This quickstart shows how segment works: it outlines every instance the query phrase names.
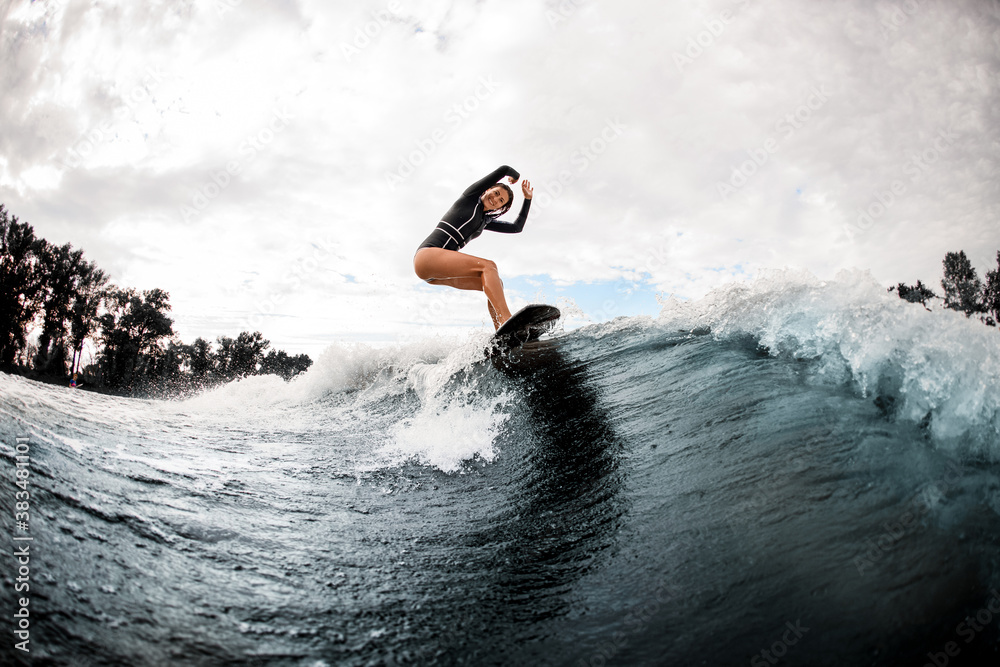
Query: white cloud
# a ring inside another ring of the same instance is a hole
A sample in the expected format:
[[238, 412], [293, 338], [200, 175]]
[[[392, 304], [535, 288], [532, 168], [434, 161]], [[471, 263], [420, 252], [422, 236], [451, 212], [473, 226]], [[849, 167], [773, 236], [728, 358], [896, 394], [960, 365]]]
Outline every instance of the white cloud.
[[[870, 269], [879, 280], [936, 283], [944, 252], [964, 248], [983, 270], [1000, 246], [997, 150], [1000, 12], [996, 1], [802, 2], [550, 2], [280, 3], [243, 1], [221, 14], [213, 3], [175, 2], [157, 6], [45, 2], [16, 5], [3, 22], [0, 117], [0, 201], [54, 243], [72, 242], [123, 284], [169, 291], [181, 337], [231, 335], [277, 293], [283, 302], [259, 327], [279, 347], [314, 350], [323, 337], [403, 336], [432, 308], [441, 322], [473, 327], [486, 320], [483, 296], [424, 286], [411, 273], [412, 252], [464, 187], [502, 163], [510, 163], [535, 184], [536, 198], [526, 231], [518, 237], [484, 233], [467, 252], [496, 259], [505, 277], [543, 273], [561, 284], [648, 274], [658, 289], [690, 297], [763, 267], [802, 266], [824, 277], [850, 266]], [[300, 270], [316, 247], [334, 246], [310, 272]], [[388, 173], [406, 174], [394, 189], [386, 185]], [[279, 131], [269, 127], [277, 113], [289, 119]], [[723, 198], [718, 184], [741, 184]]]

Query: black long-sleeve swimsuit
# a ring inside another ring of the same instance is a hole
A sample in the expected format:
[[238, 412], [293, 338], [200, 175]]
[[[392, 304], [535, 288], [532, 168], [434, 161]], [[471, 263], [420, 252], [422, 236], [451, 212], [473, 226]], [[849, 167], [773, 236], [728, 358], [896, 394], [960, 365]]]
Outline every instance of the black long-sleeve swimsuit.
[[516, 181], [520, 178], [519, 173], [511, 167], [504, 165], [466, 189], [461, 198], [456, 201], [443, 217], [435, 229], [418, 248], [437, 247], [456, 251], [462, 248], [470, 241], [478, 237], [485, 230], [504, 233], [519, 233], [523, 229], [530, 206], [530, 199], [525, 198], [518, 216], [514, 222], [507, 222], [499, 220], [488, 220], [481, 197], [488, 190], [504, 177], [513, 177]]

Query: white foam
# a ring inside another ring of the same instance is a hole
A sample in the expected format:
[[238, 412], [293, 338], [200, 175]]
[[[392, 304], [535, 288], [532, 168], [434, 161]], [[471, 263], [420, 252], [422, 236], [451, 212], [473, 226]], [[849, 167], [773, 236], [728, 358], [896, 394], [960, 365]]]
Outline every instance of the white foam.
[[460, 345], [456, 342], [435, 338], [402, 345], [376, 348], [363, 344], [334, 344], [327, 348], [307, 371], [287, 382], [275, 375], [252, 376], [231, 382], [174, 404], [177, 411], [217, 412], [235, 411], [243, 412], [308, 403], [328, 395], [367, 389], [380, 380], [391, 380], [395, 377], [405, 378], [409, 369], [416, 364], [438, 361]]
[[[330, 345], [308, 371], [286, 382], [275, 376], [253, 376], [221, 386], [182, 401], [161, 403], [162, 411], [200, 423], [200, 428], [217, 429], [235, 420], [232, 426], [238, 430], [272, 430], [275, 424], [301, 432], [331, 433], [366, 418], [372, 405], [385, 398], [402, 400], [405, 392], [414, 392], [421, 405], [412, 415], [400, 411], [388, 425], [388, 433], [368, 439], [369, 449], [354, 453], [360, 470], [382, 469], [413, 461], [453, 473], [469, 460], [493, 461], [495, 455], [493, 441], [505, 417], [497, 412], [503, 399], [482, 397], [472, 386], [477, 380], [469, 378], [454, 386], [457, 373], [484, 359], [490, 332], [476, 331], [462, 339], [432, 338], [393, 346], [373, 347], [363, 344]], [[315, 403], [330, 397], [346, 396], [332, 409], [327, 402]]]
[[397, 423], [391, 433], [391, 441], [378, 453], [384, 464], [396, 465], [406, 462], [414, 462], [435, 467], [450, 473], [460, 471], [464, 462], [478, 460], [487, 463], [492, 462], [496, 455], [494, 444], [498, 432], [508, 416], [501, 410], [508, 400], [503, 396], [491, 400], [488, 404], [460, 397], [449, 400], [434, 401], [424, 404], [416, 414]]
[[488, 397], [474, 385], [477, 380], [468, 380], [456, 386], [449, 387], [449, 383], [457, 372], [483, 359], [489, 334], [481, 333], [472, 336], [436, 364], [413, 364], [407, 375], [407, 385], [419, 397], [420, 407], [414, 415], [398, 422], [391, 430], [389, 443], [378, 452], [383, 464], [396, 465], [406, 462], [414, 462], [435, 467], [450, 473], [460, 471], [465, 461], [492, 462], [496, 455], [494, 443], [500, 428], [507, 418], [502, 409], [508, 400], [506, 395]]
[[842, 360], [865, 396], [887, 388], [901, 404], [898, 414], [903, 418], [918, 422], [930, 414], [932, 434], [939, 440], [1000, 460], [1000, 335], [997, 329], [940, 306], [932, 312], [890, 293], [866, 271], [841, 271], [833, 281], [822, 281], [806, 271], [766, 271], [751, 282], [726, 284], [697, 301], [666, 300], [658, 321], [666, 327], [683, 328], [709, 327], [717, 338], [752, 335], [774, 355]]

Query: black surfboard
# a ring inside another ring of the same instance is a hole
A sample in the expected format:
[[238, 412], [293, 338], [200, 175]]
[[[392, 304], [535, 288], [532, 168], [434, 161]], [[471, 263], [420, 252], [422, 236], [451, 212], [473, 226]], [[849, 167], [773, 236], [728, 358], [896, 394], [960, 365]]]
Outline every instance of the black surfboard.
[[553, 306], [542, 304], [531, 304], [523, 308], [516, 313], [499, 328], [494, 335], [493, 342], [497, 348], [507, 348], [516, 347], [537, 339], [543, 334], [552, 329], [561, 315], [560, 311]]

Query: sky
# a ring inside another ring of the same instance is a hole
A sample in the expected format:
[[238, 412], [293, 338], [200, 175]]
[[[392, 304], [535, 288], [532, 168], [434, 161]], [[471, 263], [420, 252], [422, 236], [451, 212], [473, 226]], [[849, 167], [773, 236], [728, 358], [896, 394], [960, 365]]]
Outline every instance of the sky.
[[315, 356], [333, 342], [385, 344], [490, 327], [484, 294], [422, 284], [413, 273], [412, 253], [466, 187], [502, 164], [512, 165], [536, 188], [527, 225], [519, 236], [485, 233], [464, 251], [498, 262], [512, 310], [531, 302], [556, 303], [577, 323], [658, 312], [657, 295], [692, 300], [725, 283], [752, 279], [761, 269], [795, 267], [827, 280], [848, 267], [865, 269], [886, 286], [919, 279], [937, 288], [944, 253], [964, 249], [981, 274], [995, 266], [1000, 234], [1000, 0], [661, 0], [656, 2], [577, 0], [396, 1], [246, 0], [160, 1], [0, 0], [0, 202], [49, 242], [79, 247], [120, 286], [169, 292], [175, 331], [184, 342], [259, 329], [275, 348]]

